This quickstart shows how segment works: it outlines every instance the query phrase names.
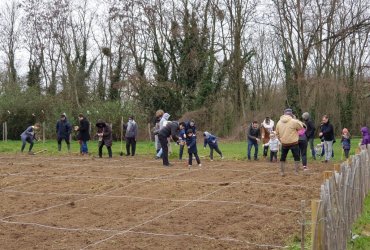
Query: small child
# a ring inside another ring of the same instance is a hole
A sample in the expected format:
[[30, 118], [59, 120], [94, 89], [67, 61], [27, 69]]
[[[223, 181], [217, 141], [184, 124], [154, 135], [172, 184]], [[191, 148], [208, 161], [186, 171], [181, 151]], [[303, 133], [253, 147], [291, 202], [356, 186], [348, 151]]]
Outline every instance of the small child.
[[36, 141], [36, 136], [35, 131], [38, 131], [40, 128], [40, 124], [38, 123], [34, 124], [36, 125], [30, 126], [21, 134], [21, 138], [22, 142], [21, 152], [23, 152], [27, 142], [30, 144], [28, 153], [31, 155], [33, 155], [32, 149], [34, 144], [35, 139]]
[[351, 137], [349, 132], [347, 128], [344, 128], [342, 131], [342, 135], [341, 142], [345, 157], [347, 159], [349, 158], [349, 154], [351, 145], [350, 138]]
[[280, 142], [277, 138], [275, 133], [273, 130], [270, 134], [270, 140], [263, 146], [269, 146], [270, 148], [270, 162], [277, 162], [277, 155], [280, 148], [281, 143]]
[[217, 139], [217, 137], [213, 135], [206, 131], [203, 133], [204, 139], [204, 147], [205, 149], [208, 143], [210, 150], [210, 160], [213, 161], [213, 150], [215, 150], [220, 156], [222, 160], [224, 158], [221, 151], [220, 150], [218, 146]]
[[367, 127], [362, 127], [361, 130], [362, 135], [362, 139], [360, 144], [360, 148], [362, 149], [366, 149], [370, 143], [370, 137], [369, 132]]
[[188, 167], [191, 167], [192, 165], [192, 161], [193, 155], [194, 155], [199, 167], [201, 167], [201, 163], [198, 154], [196, 144], [196, 136], [194, 136], [192, 129], [188, 129], [186, 135], [186, 143], [188, 150], [189, 158], [188, 163]]

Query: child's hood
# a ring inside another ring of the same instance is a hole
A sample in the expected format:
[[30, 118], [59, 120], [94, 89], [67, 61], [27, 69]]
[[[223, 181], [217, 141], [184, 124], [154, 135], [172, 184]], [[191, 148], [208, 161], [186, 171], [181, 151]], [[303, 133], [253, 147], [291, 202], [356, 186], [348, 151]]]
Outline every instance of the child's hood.
[[366, 127], [362, 127], [361, 130], [362, 135], [364, 136], [369, 135], [368, 128]]
[[170, 114], [166, 113], [163, 115], [163, 119], [168, 120], [170, 116]]
[[208, 139], [210, 135], [210, 133], [206, 131], [204, 132], [204, 136]]

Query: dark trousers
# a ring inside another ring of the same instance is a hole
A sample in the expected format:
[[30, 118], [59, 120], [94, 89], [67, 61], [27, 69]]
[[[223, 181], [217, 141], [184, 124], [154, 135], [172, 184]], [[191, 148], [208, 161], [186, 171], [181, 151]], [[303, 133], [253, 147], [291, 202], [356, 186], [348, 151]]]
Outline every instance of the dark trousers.
[[263, 156], [266, 157], [267, 157], [268, 151], [269, 146], [267, 145], [268, 146], [264, 146], [263, 149]]
[[271, 161], [276, 160], [277, 162], [277, 153], [279, 152], [275, 151], [271, 151], [270, 149], [270, 162], [273, 162]]
[[346, 159], [350, 158], [349, 157], [349, 155], [350, 149], [344, 149], [344, 154]]
[[130, 146], [131, 148], [131, 155], [134, 156], [136, 151], [136, 139], [133, 137], [126, 137], [126, 151], [127, 155], [130, 155]]
[[308, 143], [310, 147], [311, 152], [313, 159], [316, 159], [316, 153], [314, 147], [314, 138], [309, 138], [308, 141]]
[[168, 154], [168, 142], [167, 137], [160, 135], [158, 135], [159, 140], [161, 145], [162, 151], [162, 158], [163, 164], [164, 166], [168, 166], [169, 165]]
[[290, 150], [291, 150], [295, 162], [299, 162], [300, 160], [300, 151], [299, 146], [297, 143], [296, 145], [284, 146], [283, 144], [282, 148], [280, 161], [284, 162], [286, 161], [286, 157], [289, 151]]
[[209, 145], [210, 149], [210, 159], [213, 160], [213, 153], [214, 149], [222, 158], [222, 153], [219, 148], [217, 144], [213, 144], [215, 145]]
[[184, 147], [185, 146], [180, 144], [179, 153], [179, 159], [182, 160], [184, 148]]
[[251, 158], [251, 154], [252, 146], [254, 146], [255, 150], [254, 155], [254, 159], [257, 159], [258, 157], [258, 145], [257, 141], [248, 140], [248, 150], [247, 154], [249, 161]]
[[59, 138], [57, 139], [58, 147], [58, 151], [61, 151], [61, 148], [63, 139], [64, 139], [67, 145], [68, 150], [70, 150], [70, 143], [69, 138]]
[[[100, 141], [102, 142], [99, 142], [99, 147], [98, 149], [99, 153], [99, 157], [102, 158], [102, 149], [105, 144], [104, 141]], [[109, 158], [112, 158], [112, 153], [111, 146], [106, 146], [108, 151]]]
[[22, 144], [21, 151], [23, 152], [27, 142], [30, 143], [29, 149], [29, 153], [32, 149], [34, 144], [33, 139], [29, 138], [25, 138], [27, 139], [22, 139]]
[[199, 163], [200, 165], [200, 159], [197, 152], [193, 153], [187, 153], [189, 154], [189, 158], [188, 163], [190, 165], [192, 165], [192, 161], [193, 155], [194, 155], [198, 165]]
[[305, 140], [299, 140], [299, 144], [300, 156], [301, 157], [303, 166], [307, 166], [307, 147], [308, 142]]

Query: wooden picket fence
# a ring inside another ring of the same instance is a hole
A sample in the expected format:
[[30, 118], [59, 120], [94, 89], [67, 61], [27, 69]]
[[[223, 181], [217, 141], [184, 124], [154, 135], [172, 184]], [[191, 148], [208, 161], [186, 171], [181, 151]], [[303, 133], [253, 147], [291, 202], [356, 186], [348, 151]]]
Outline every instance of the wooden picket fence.
[[370, 189], [370, 148], [360, 152], [341, 164], [334, 167], [334, 171], [326, 171], [324, 174], [325, 181], [321, 186], [321, 191], [320, 200], [313, 200], [311, 204], [312, 212], [312, 249], [316, 250], [327, 249], [347, 249], [347, 242], [351, 234], [351, 229], [352, 225], [362, 212], [363, 204], [364, 200]]

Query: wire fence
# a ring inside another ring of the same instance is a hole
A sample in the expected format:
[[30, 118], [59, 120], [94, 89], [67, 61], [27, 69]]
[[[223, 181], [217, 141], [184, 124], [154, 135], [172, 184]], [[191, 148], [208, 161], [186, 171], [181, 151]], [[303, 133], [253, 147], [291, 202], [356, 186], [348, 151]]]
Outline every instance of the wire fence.
[[321, 186], [320, 200], [313, 200], [311, 205], [312, 207], [312, 249], [347, 249], [347, 242], [351, 232], [351, 228], [354, 221], [358, 218], [362, 211], [364, 200], [370, 189], [370, 147], [351, 157], [348, 161], [344, 162], [339, 166], [335, 167], [335, 171], [328, 171], [324, 172], [325, 181]]

